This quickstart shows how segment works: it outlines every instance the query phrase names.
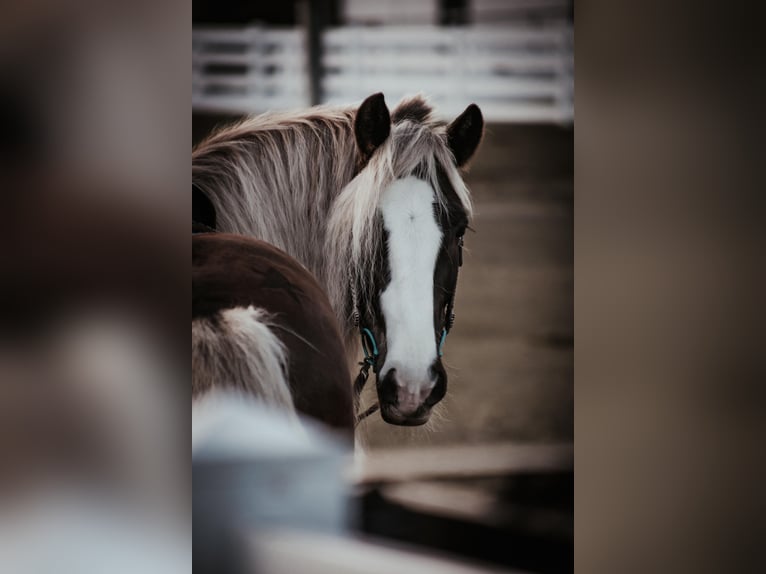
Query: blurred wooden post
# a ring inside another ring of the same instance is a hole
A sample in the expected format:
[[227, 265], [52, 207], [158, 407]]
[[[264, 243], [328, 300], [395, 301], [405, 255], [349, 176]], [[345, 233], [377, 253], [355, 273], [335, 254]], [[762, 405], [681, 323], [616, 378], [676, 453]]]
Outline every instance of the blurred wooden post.
[[299, 17], [306, 30], [306, 45], [308, 52], [308, 59], [309, 89], [311, 105], [317, 105], [321, 103], [322, 95], [321, 87], [322, 69], [322, 31], [330, 25], [332, 16], [332, 0], [305, 0], [298, 5]]

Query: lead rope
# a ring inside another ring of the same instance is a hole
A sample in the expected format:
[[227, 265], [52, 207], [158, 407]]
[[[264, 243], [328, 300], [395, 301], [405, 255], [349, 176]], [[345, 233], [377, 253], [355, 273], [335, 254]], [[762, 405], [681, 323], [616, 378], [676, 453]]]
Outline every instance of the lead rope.
[[[358, 407], [362, 392], [369, 376], [369, 371], [371, 367], [375, 373], [375, 366], [379, 352], [377, 346], [374, 336], [370, 330], [366, 328], [361, 328], [360, 331], [362, 339], [362, 347], [365, 355], [363, 360], [360, 364], [360, 371], [354, 384], [355, 401]], [[379, 408], [379, 403], [377, 402], [370, 407], [356, 416], [356, 425], [367, 417], [376, 412]]]
[[[358, 408], [361, 397], [361, 394], [368, 379], [370, 367], [374, 365], [374, 359], [369, 360], [366, 356], [363, 361], [359, 363], [360, 367], [360, 371], [354, 383], [354, 403]], [[379, 403], [375, 402], [374, 404], [362, 412], [357, 414], [355, 418], [355, 425], [357, 425], [363, 420], [376, 412], [379, 408]]]
[[[363, 360], [359, 363], [360, 369], [353, 386], [355, 408], [358, 408], [361, 398], [361, 394], [365, 386], [369, 376], [369, 370], [374, 367], [378, 354], [377, 344], [374, 337], [369, 329], [360, 327], [360, 318], [356, 287], [353, 282], [351, 288], [352, 306], [353, 310], [352, 315], [352, 319], [354, 326], [360, 328], [360, 335], [362, 339], [362, 346], [365, 356]], [[355, 426], [366, 418], [379, 410], [379, 403], [375, 402], [374, 404], [355, 416]], [[368, 348], [370, 343], [372, 343], [372, 347]]]

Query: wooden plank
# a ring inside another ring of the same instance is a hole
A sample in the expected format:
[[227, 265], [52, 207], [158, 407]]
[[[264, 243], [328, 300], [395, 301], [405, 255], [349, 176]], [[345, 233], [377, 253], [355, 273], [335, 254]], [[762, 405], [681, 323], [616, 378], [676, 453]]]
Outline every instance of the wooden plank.
[[381, 491], [386, 501], [405, 507], [412, 511], [429, 515], [461, 520], [496, 528], [500, 528], [512, 522], [521, 515], [527, 526], [549, 536], [553, 533], [562, 538], [571, 538], [573, 529], [573, 518], [570, 510], [562, 508], [535, 507], [532, 511], [526, 502], [519, 508], [517, 504], [504, 499], [491, 489], [475, 485], [437, 480], [394, 484], [383, 487]]
[[485, 445], [473, 445], [404, 449], [381, 449], [368, 452], [363, 459], [357, 480], [358, 484], [388, 483], [440, 478], [472, 478], [502, 476], [521, 473], [539, 472], [561, 472], [573, 469], [574, 459], [573, 445], [569, 443], [557, 444], [530, 444], [502, 443]]
[[487, 574], [504, 572], [509, 574], [513, 571], [501, 567], [480, 566], [428, 554], [421, 549], [418, 553], [389, 541], [386, 545], [360, 539], [336, 537], [291, 531], [254, 531], [249, 539], [254, 570], [266, 574], [291, 574], [305, 572], [316, 574], [389, 574], [393, 572], [400, 574], [438, 573], [443, 574]]
[[195, 86], [201, 89], [204, 89], [210, 86], [239, 88], [244, 87], [251, 89], [266, 88], [287, 91], [302, 91], [306, 90], [306, 86], [305, 79], [289, 73], [280, 73], [272, 75], [209, 75], [194, 82]]
[[[545, 80], [533, 80], [498, 77], [457, 75], [457, 77], [444, 74], [427, 74], [425, 71], [417, 76], [417, 86], [425, 93], [457, 93], [481, 96], [486, 98], [501, 97], [535, 97], [558, 96], [563, 88], [555, 79]], [[373, 76], [348, 72], [348, 73], [329, 74], [325, 77], [324, 88], [329, 91], [338, 91], [356, 88], [361, 85], [377, 86], [380, 91], [407, 92], [413, 85], [413, 78], [400, 74], [377, 74]]]
[[324, 40], [328, 48], [339, 48], [367, 46], [378, 46], [389, 49], [393, 46], [434, 46], [445, 45], [452, 46], [461, 42], [477, 45], [510, 47], [524, 45], [532, 47], [545, 45], [560, 46], [568, 28], [564, 24], [536, 29], [522, 26], [485, 26], [455, 29], [432, 26], [389, 26], [378, 28], [346, 27], [329, 29], [325, 32]]
[[283, 68], [305, 68], [306, 63], [304, 58], [298, 54], [263, 54], [256, 52], [249, 52], [240, 54], [213, 52], [201, 52], [193, 57], [196, 64], [220, 64], [239, 65], [258, 66], [271, 65]]
[[[364, 54], [344, 52], [326, 53], [323, 58], [324, 65], [329, 67], [370, 68], [382, 70], [404, 70], [443, 69], [454, 71], [456, 64], [454, 54], [439, 54], [428, 51], [404, 59], [398, 54]], [[471, 72], [489, 71], [493, 70], [554, 71], [558, 70], [564, 60], [571, 59], [561, 54], [532, 54], [520, 51], [514, 52], [497, 52], [483, 53], [478, 48], [470, 51], [464, 51], [458, 54], [470, 68]]]

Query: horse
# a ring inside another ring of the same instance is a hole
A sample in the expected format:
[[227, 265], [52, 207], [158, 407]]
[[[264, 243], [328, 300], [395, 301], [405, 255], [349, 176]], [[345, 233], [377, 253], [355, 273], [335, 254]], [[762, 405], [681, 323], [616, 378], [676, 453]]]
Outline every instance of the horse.
[[315, 276], [330, 300], [346, 346], [349, 367], [355, 363], [361, 347], [365, 354], [354, 387], [359, 392], [373, 369], [382, 419], [389, 424], [411, 426], [426, 424], [433, 408], [446, 394], [448, 376], [442, 363], [443, 346], [454, 321], [454, 300], [465, 232], [472, 217], [471, 197], [460, 172], [476, 152], [483, 135], [483, 116], [474, 103], [449, 124], [434, 118], [433, 108], [421, 96], [405, 99], [390, 112], [381, 93], [371, 95], [358, 106], [312, 108], [306, 111], [270, 113], [252, 117], [215, 131], [192, 150], [193, 208], [206, 224], [221, 231], [259, 238], [294, 257]]
[[284, 252], [260, 240], [231, 234], [211, 233], [203, 226], [193, 225], [192, 246], [192, 397], [195, 402], [215, 390], [228, 390], [252, 396], [294, 420], [296, 410], [323, 423], [346, 438], [353, 439], [354, 417], [351, 381], [345, 362], [345, 349], [330, 302], [313, 276], [300, 264]]

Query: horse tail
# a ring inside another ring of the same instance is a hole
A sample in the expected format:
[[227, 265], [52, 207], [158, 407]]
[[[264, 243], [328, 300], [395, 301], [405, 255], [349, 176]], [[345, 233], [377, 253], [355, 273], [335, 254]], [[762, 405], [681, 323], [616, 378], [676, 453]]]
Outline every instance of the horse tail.
[[287, 374], [287, 352], [285, 346], [274, 333], [273, 324], [264, 310], [251, 306], [226, 309], [211, 317], [192, 319], [192, 399], [198, 398], [214, 388], [236, 390], [254, 396], [267, 405], [294, 413], [295, 409], [292, 399]]

